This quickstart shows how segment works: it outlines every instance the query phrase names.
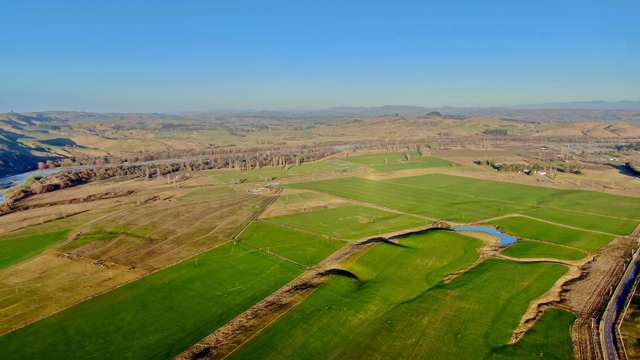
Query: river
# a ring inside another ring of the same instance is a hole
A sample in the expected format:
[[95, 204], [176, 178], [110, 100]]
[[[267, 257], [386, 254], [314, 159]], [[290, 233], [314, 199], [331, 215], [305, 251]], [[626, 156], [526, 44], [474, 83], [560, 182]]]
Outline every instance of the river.
[[5, 195], [1, 192], [4, 190], [18, 185], [22, 183], [31, 176], [40, 177], [46, 176], [66, 171], [71, 171], [76, 170], [82, 167], [60, 167], [49, 169], [28, 171], [23, 173], [11, 175], [0, 178], [0, 203], [4, 201]]

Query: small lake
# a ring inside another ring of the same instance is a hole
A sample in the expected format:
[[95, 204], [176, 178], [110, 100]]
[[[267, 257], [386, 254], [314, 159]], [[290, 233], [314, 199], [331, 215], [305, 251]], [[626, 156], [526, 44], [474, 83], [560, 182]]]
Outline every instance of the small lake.
[[457, 226], [452, 229], [459, 232], [471, 231], [469, 232], [480, 232], [488, 234], [497, 237], [500, 241], [500, 245], [505, 246], [514, 243], [518, 240], [516, 237], [509, 235], [503, 233], [494, 227], [488, 226]]

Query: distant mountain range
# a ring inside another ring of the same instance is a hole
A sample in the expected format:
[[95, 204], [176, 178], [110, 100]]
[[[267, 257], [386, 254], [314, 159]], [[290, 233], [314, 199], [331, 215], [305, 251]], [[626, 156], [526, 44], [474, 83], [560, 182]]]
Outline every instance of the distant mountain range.
[[595, 100], [591, 101], [569, 102], [540, 103], [542, 104], [531, 104], [515, 106], [515, 108], [530, 109], [572, 109], [595, 110], [619, 110], [640, 111], [640, 101], [623, 100], [621, 101], [610, 101]]

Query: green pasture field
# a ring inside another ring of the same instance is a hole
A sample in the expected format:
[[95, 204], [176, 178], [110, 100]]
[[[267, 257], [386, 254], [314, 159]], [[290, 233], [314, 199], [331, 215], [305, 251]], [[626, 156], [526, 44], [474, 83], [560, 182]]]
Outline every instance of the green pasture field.
[[392, 232], [427, 225], [430, 221], [414, 216], [389, 212], [373, 208], [356, 205], [347, 205], [334, 208], [322, 209], [306, 212], [280, 216], [272, 217], [265, 221], [279, 225], [292, 227], [296, 229], [304, 230], [338, 239], [355, 240], [370, 236]]
[[7, 267], [34, 256], [40, 254], [48, 248], [65, 239], [69, 235], [70, 229], [61, 229], [53, 230], [44, 228], [36, 230], [30, 229], [25, 230], [6, 236], [0, 237], [0, 269]]
[[[386, 244], [378, 244], [369, 249], [361, 257], [345, 266], [360, 278], [361, 282], [339, 276], [335, 277], [277, 322], [237, 352], [230, 358], [265, 359], [276, 358], [319, 359], [342, 358], [345, 351], [356, 342], [375, 343], [379, 338], [368, 339], [360, 337], [372, 320], [406, 300], [414, 298], [435, 285], [446, 275], [469, 266], [478, 258], [477, 249], [482, 245], [479, 240], [449, 232], [432, 232], [404, 238], [400, 242], [405, 247]], [[383, 338], [391, 339], [398, 334], [378, 334]], [[358, 358], [357, 354], [345, 358]]]
[[545, 311], [543, 315], [529, 331], [515, 344], [502, 347], [495, 350], [490, 359], [543, 359], [569, 360], [573, 359], [573, 350], [570, 329], [576, 318], [575, 314], [555, 308], [550, 308]]
[[[546, 292], [567, 269], [562, 265], [488, 260], [446, 284], [440, 281], [444, 275], [466, 267], [476, 259], [478, 242], [455, 234], [436, 232], [407, 238], [400, 242], [408, 248], [380, 245], [371, 249], [348, 267], [362, 280], [358, 281], [344, 277], [335, 277], [277, 322], [231, 356], [236, 359], [283, 359], [287, 358], [308, 359], [419, 358], [466, 359], [487, 357], [508, 343], [509, 339], [530, 301]], [[566, 334], [555, 334], [564, 340]]]
[[[59, 359], [165, 359], [174, 356], [299, 275], [305, 268], [275, 256], [269, 256], [264, 252], [248, 246], [267, 246], [282, 254], [311, 262], [329, 254], [336, 246], [323, 240], [310, 238], [305, 234], [291, 234], [290, 230], [276, 229], [264, 224], [256, 224], [240, 237], [239, 243], [228, 243], [203, 254], [87, 301], [0, 338], [0, 353], [3, 359], [32, 359], [36, 358]], [[299, 251], [288, 248], [298, 243], [302, 246], [304, 241], [315, 244]]]
[[516, 216], [495, 220], [490, 222], [505, 231], [520, 237], [549, 242], [569, 246], [588, 251], [593, 251], [598, 249], [606, 244], [614, 238], [613, 236], [572, 229], [531, 219], [525, 217]]
[[640, 200], [614, 195], [591, 192], [555, 189], [481, 180], [440, 174], [429, 175], [400, 178], [378, 181], [359, 178], [347, 178], [292, 184], [288, 186], [329, 193], [346, 198], [354, 199], [392, 208], [407, 212], [455, 222], [472, 222], [507, 214], [520, 213], [567, 225], [617, 234], [629, 234], [640, 221]]
[[243, 233], [239, 241], [241, 245], [260, 250], [267, 253], [274, 253], [302, 264], [309, 266], [317, 263], [341, 247], [345, 245], [344, 242], [292, 231], [277, 225], [263, 222], [258, 222], [249, 226]]
[[304, 163], [300, 166], [290, 165], [285, 168], [277, 167], [265, 167], [242, 172], [237, 169], [228, 169], [212, 170], [204, 172], [207, 176], [215, 177], [215, 179], [228, 184], [238, 182], [243, 179], [250, 182], [267, 181], [274, 179], [292, 176], [297, 176], [318, 173], [341, 172], [348, 172], [356, 169], [360, 166], [354, 163], [337, 159], [326, 160], [308, 163]]
[[408, 162], [405, 158], [405, 153], [388, 153], [354, 156], [345, 159], [347, 161], [367, 166], [376, 172], [384, 172], [420, 168], [443, 167], [453, 166], [450, 162], [433, 156], [421, 156], [416, 152], [407, 153], [409, 157]]
[[[559, 222], [578, 227], [623, 234], [629, 234], [640, 221], [640, 202], [633, 198], [596, 192], [557, 189], [502, 182], [489, 181], [441, 174], [431, 174], [427, 175], [392, 179], [385, 182], [424, 189], [437, 190], [455, 195], [465, 195], [470, 198], [505, 201], [520, 207], [532, 206], [545, 208], [535, 210], [530, 216], [542, 217], [546, 220]], [[602, 224], [598, 224], [598, 219], [601, 219]]]
[[507, 248], [502, 253], [505, 255], [517, 258], [549, 258], [563, 260], [577, 260], [582, 259], [587, 256], [587, 252], [572, 248], [536, 241], [532, 241], [521, 239]]
[[[568, 210], [563, 210], [552, 208], [541, 208], [527, 212], [526, 215], [554, 222], [581, 228], [611, 233], [621, 235], [631, 234], [640, 221], [609, 217], [601, 215], [590, 214]], [[633, 199], [628, 200], [633, 202]]]
[[498, 216], [504, 214], [526, 211], [529, 207], [506, 202], [481, 199], [471, 199], [466, 196], [403, 185], [382, 181], [377, 181], [353, 177], [313, 182], [291, 184], [290, 187], [319, 191], [343, 197], [371, 203], [402, 211], [426, 216], [438, 219], [460, 222], [470, 222]]

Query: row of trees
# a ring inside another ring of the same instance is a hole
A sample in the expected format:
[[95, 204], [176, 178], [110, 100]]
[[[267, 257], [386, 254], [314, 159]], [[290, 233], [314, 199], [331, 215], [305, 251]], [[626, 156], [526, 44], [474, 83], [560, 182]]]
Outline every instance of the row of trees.
[[556, 171], [577, 174], [581, 174], [584, 166], [578, 163], [572, 162], [544, 162], [522, 163], [509, 163], [497, 162], [493, 160], [477, 160], [473, 162], [479, 165], [484, 165], [489, 166], [497, 171], [504, 172], [515, 172], [529, 174], [536, 174], [544, 171], [547, 172]]

